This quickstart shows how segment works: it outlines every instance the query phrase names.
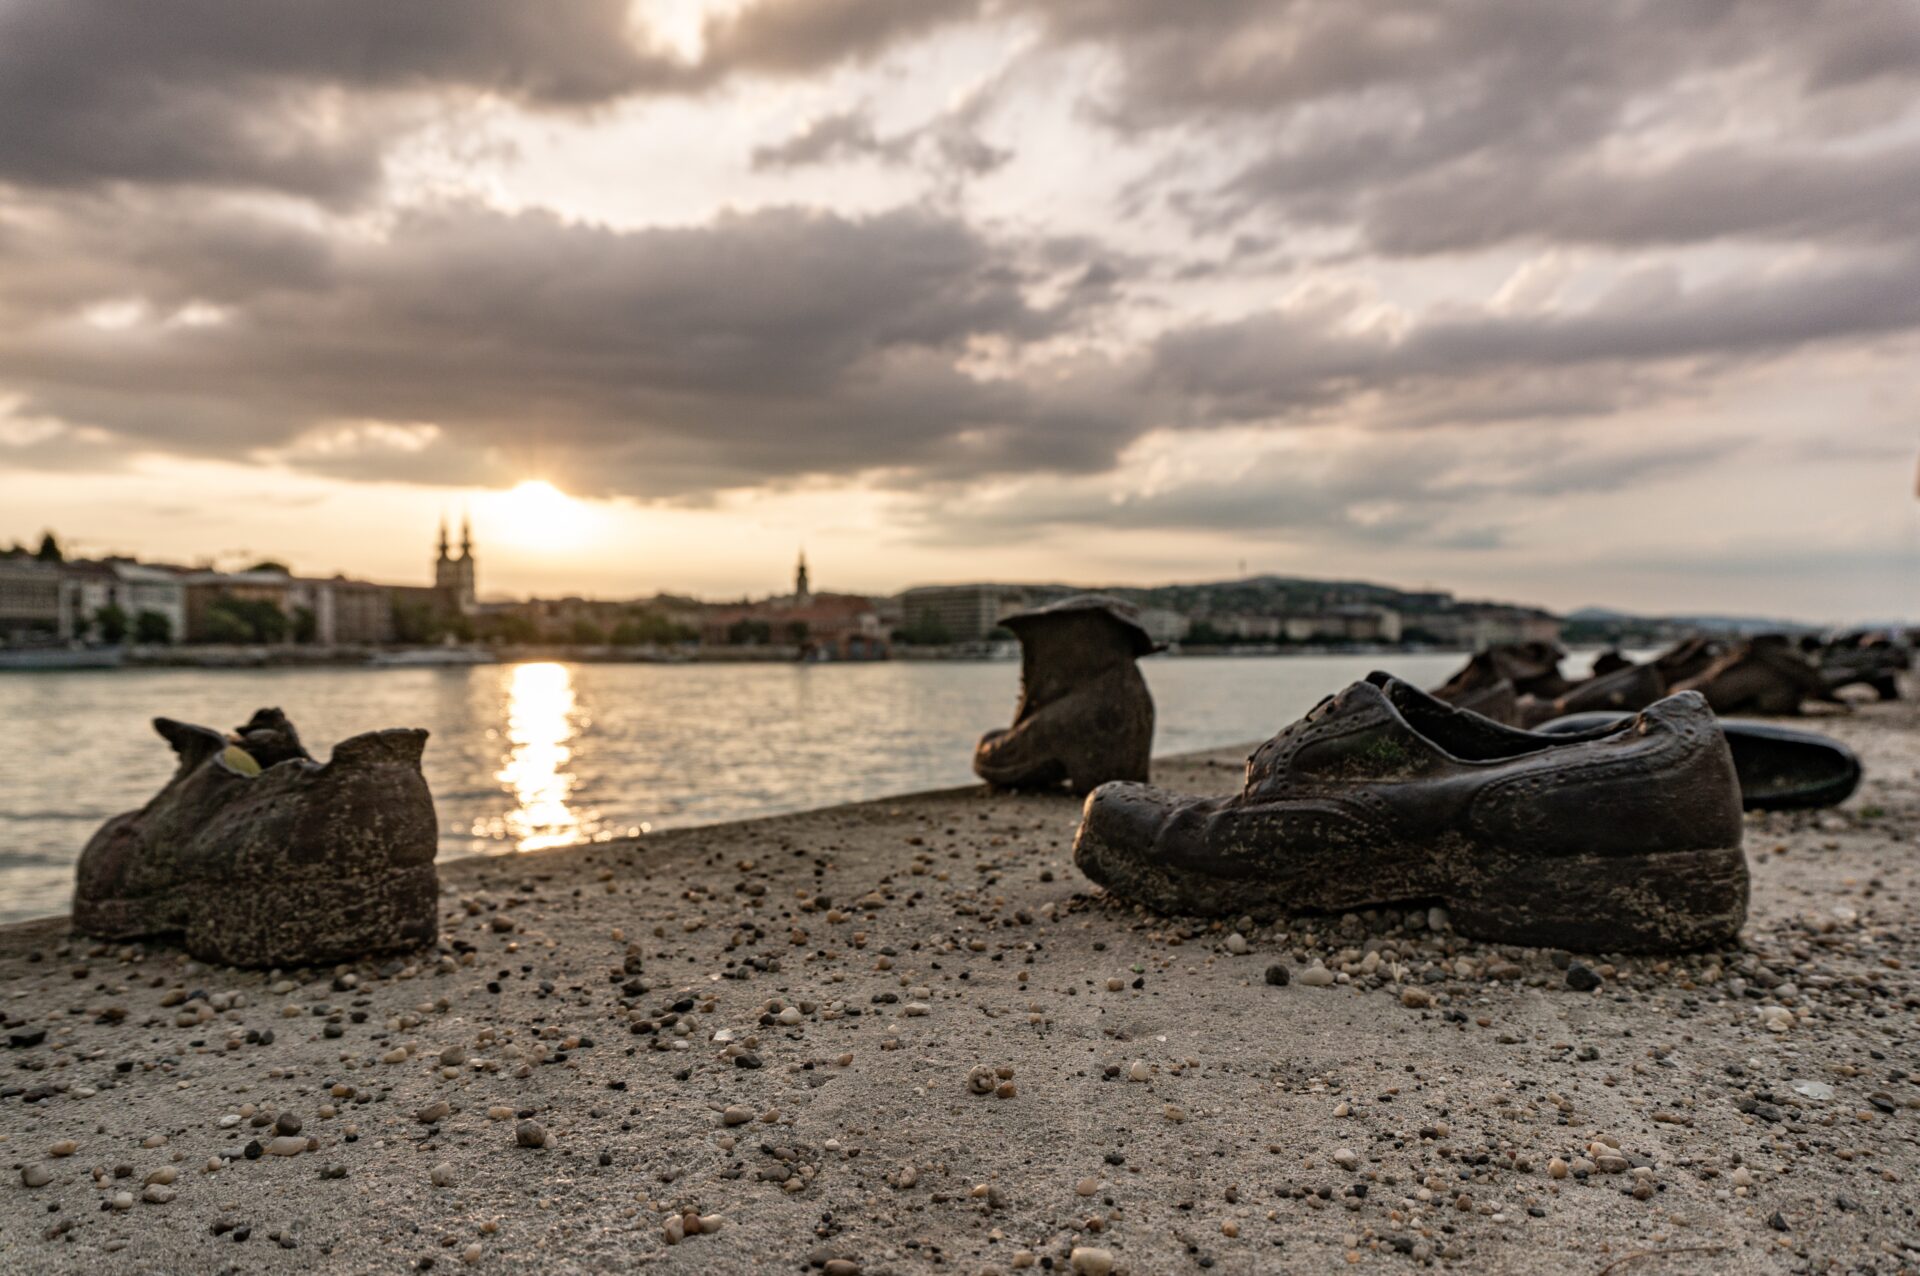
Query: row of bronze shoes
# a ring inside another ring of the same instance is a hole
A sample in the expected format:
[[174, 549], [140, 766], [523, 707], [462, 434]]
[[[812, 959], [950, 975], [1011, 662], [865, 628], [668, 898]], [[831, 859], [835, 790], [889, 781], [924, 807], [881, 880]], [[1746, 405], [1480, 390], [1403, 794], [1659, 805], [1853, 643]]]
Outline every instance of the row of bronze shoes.
[[1559, 669], [1565, 653], [1553, 644], [1539, 642], [1493, 646], [1479, 652], [1433, 694], [1452, 703], [1514, 726], [1533, 727], [1571, 714], [1607, 710], [1638, 710], [1675, 691], [1699, 691], [1717, 714], [1795, 715], [1812, 703], [1845, 705], [1837, 692], [1854, 684], [1867, 685], [1883, 700], [1898, 698], [1898, 674], [1911, 666], [1906, 651], [1883, 639], [1863, 637], [1826, 644], [1768, 633], [1737, 642], [1705, 637], [1688, 638], [1642, 664], [1613, 649], [1600, 654], [1587, 678], [1569, 681]]
[[[1619, 951], [1697, 946], [1731, 940], [1745, 915], [1747, 875], [1740, 847], [1741, 807], [1819, 806], [1843, 800], [1859, 781], [1859, 762], [1844, 746], [1818, 735], [1715, 713], [1796, 711], [1805, 700], [1831, 699], [1843, 676], [1894, 696], [1899, 654], [1866, 647], [1822, 664], [1783, 640], [1685, 643], [1642, 665], [1608, 658], [1583, 682], [1561, 677], [1559, 649], [1542, 645], [1486, 650], [1433, 695], [1378, 673], [1327, 699], [1252, 754], [1243, 793], [1227, 798], [1191, 798], [1147, 785], [1155, 708], [1136, 659], [1156, 649], [1131, 606], [1109, 597], [1083, 594], [1005, 620], [1022, 644], [1022, 695], [1013, 723], [980, 740], [973, 767], [995, 787], [1089, 792], [1074, 857], [1088, 876], [1117, 894], [1169, 912], [1219, 915], [1347, 908], [1430, 898], [1445, 901], [1463, 933], [1497, 941]], [[421, 766], [426, 731], [385, 729], [344, 740], [325, 764], [313, 759], [280, 709], [263, 709], [230, 734], [161, 718], [153, 724], [178, 757], [174, 776], [144, 808], [114, 817], [95, 833], [78, 861], [73, 921], [79, 931], [108, 940], [177, 936], [196, 958], [239, 965], [288, 966], [347, 961], [433, 942], [437, 936], [437, 815]]]
[[1074, 849], [1077, 867], [1114, 895], [1164, 912], [1218, 916], [1335, 910], [1439, 899], [1461, 932], [1482, 940], [1600, 951], [1678, 950], [1733, 941], [1747, 913], [1748, 874], [1742, 847], [1742, 809], [1819, 807], [1845, 800], [1861, 779], [1856, 755], [1829, 737], [1726, 714], [1791, 714], [1858, 681], [1892, 698], [1906, 653], [1887, 644], [1855, 642], [1830, 653], [1778, 637], [1688, 640], [1642, 664], [1607, 652], [1588, 679], [1564, 678], [1559, 647], [1536, 643], [1487, 649], [1432, 694], [1378, 672], [1327, 698], [1252, 754], [1241, 793], [1197, 798], [1148, 785], [1154, 707], [1135, 660], [1155, 647], [1130, 606], [1113, 598], [1085, 594], [1005, 620], [1022, 644], [1022, 693], [1012, 726], [988, 732], [975, 749], [974, 771], [998, 789], [1050, 789], [1064, 784], [1087, 797]]

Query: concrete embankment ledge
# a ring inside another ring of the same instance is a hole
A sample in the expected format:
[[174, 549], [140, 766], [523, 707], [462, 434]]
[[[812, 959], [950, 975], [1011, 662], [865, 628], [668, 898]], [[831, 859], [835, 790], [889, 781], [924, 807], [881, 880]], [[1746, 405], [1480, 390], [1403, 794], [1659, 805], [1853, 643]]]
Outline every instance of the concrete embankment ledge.
[[[1747, 817], [1755, 903], [1742, 948], [1669, 958], [1583, 957], [1470, 943], [1425, 909], [1225, 925], [1155, 918], [1097, 897], [1070, 863], [1077, 801], [954, 790], [540, 854], [445, 864], [440, 950], [351, 968], [260, 973], [203, 967], [162, 946], [93, 945], [54, 920], [1, 929], [0, 1269], [12, 1272], [582, 1271], [915, 1273], [1413, 1270], [1582, 1273], [1892, 1271], [1919, 1267], [1920, 905], [1920, 717], [1903, 704], [1822, 723], [1861, 752], [1869, 778], [1839, 811]], [[1162, 762], [1155, 780], [1198, 792], [1236, 788], [1243, 750]]]

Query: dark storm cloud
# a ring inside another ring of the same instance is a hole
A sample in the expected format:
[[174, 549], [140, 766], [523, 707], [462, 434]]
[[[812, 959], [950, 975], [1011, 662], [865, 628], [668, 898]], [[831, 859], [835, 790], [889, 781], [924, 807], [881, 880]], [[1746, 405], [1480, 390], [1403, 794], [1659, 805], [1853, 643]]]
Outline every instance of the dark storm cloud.
[[[1176, 325], [1145, 346], [1110, 355], [1070, 352], [1127, 294], [1121, 282], [1139, 264], [1082, 238], [994, 239], [951, 215], [913, 209], [859, 218], [789, 208], [726, 216], [701, 227], [620, 230], [458, 204], [400, 214], [382, 236], [340, 235], [201, 201], [69, 200], [57, 218], [0, 213], [0, 384], [21, 398], [15, 415], [107, 430], [127, 447], [214, 456], [265, 455], [344, 477], [507, 478], [532, 466], [576, 490], [690, 500], [720, 487], [866, 474], [902, 485], [1034, 472], [1100, 474], [1147, 430], [1356, 421], [1383, 427], [1586, 418], [1683, 395], [1704, 370], [1920, 329], [1920, 256], [1879, 254], [1684, 286], [1667, 271], [1643, 271], [1582, 310], [1516, 314], [1456, 304], [1386, 323], [1370, 318], [1363, 294], [1327, 289], [1232, 321]], [[1242, 507], [1222, 498], [1222, 517], [1242, 518]]]
[[796, 76], [860, 60], [976, 11], [975, 0], [778, 0], [707, 21], [700, 60], [687, 61], [664, 47], [625, 0], [463, 0], [459, 3], [379, 0], [189, 0], [128, 4], [104, 0], [0, 0], [0, 183], [75, 189], [113, 182], [268, 189], [339, 205], [366, 199], [380, 184], [385, 153], [436, 108], [493, 96], [545, 111], [579, 111], [638, 96], [700, 94], [740, 75]]
[[[700, 228], [621, 231], [463, 206], [404, 214], [382, 239], [332, 238], [239, 214], [124, 217], [98, 204], [73, 210], [51, 239], [19, 232], [0, 264], [16, 282], [0, 300], [0, 381], [25, 395], [22, 414], [100, 426], [138, 445], [209, 454], [285, 447], [311, 430], [359, 422], [434, 423], [451, 443], [516, 459], [550, 455], [576, 488], [674, 495], [710, 486], [890, 468], [977, 474], [1029, 462], [1076, 470], [1104, 464], [1140, 423], [1102, 365], [1056, 366], [1046, 381], [964, 373], [956, 366], [974, 340], [992, 339], [1015, 349], [1056, 337], [1081, 320], [1088, 260], [1061, 260], [1061, 243], [1040, 242], [1031, 253], [990, 240], [950, 217], [912, 210], [859, 219], [787, 208], [725, 217]], [[80, 318], [87, 305], [129, 296], [143, 299], [136, 323], [103, 331]], [[362, 461], [369, 476], [405, 460], [373, 447]], [[336, 474], [354, 469], [351, 447], [314, 459]], [[1042, 307], [1026, 295], [1049, 282], [1063, 300]]]
[[897, 42], [922, 35], [977, 14], [983, 8], [981, 0], [760, 0], [735, 14], [710, 20], [706, 25], [703, 64], [710, 76], [741, 71], [795, 75], [874, 56]]
[[0, 182], [78, 188], [106, 182], [264, 187], [335, 202], [362, 197], [374, 186], [401, 119], [397, 102], [406, 95], [494, 94], [540, 108], [567, 109], [608, 102], [631, 93], [679, 88], [693, 73], [654, 49], [629, 22], [626, 0], [465, 0], [457, 5], [388, 0], [172, 0], [152, 5], [102, 0], [0, 0]]

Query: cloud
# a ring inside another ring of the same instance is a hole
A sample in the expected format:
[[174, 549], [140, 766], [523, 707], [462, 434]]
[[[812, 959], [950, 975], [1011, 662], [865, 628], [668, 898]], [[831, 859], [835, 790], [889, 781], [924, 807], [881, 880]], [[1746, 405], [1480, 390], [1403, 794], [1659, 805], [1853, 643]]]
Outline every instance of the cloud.
[[[1515, 314], [1484, 307], [1440, 308], [1409, 325], [1365, 320], [1361, 297], [1322, 291], [1244, 318], [1185, 326], [1161, 336], [1152, 348], [1150, 382], [1183, 401], [1205, 423], [1298, 417], [1388, 392], [1411, 393], [1430, 387], [1472, 388], [1497, 374], [1520, 373], [1521, 380], [1503, 385], [1543, 415], [1556, 415], [1554, 394], [1539, 397], [1543, 386], [1569, 391], [1568, 414], [1600, 413], [1640, 387], [1640, 379], [1689, 360], [1755, 360], [1833, 341], [1868, 341], [1920, 327], [1920, 249], [1832, 264], [1822, 262], [1684, 288], [1669, 271], [1654, 269], [1630, 276], [1585, 309]], [[1513, 416], [1480, 394], [1472, 397], [1476, 416]]]
[[[1036, 463], [1078, 470], [1105, 464], [1141, 424], [1105, 362], [1043, 352], [1111, 291], [1083, 286], [1093, 262], [1052, 239], [1029, 246], [992, 240], [950, 216], [910, 209], [860, 219], [791, 207], [725, 216], [706, 226], [625, 231], [461, 204], [405, 212], [379, 237], [333, 236], [237, 211], [131, 215], [116, 205], [76, 207], [55, 228], [21, 236], [0, 257], [19, 290], [0, 302], [0, 379], [23, 397], [22, 412], [108, 429], [134, 447], [207, 454], [268, 452], [342, 473], [382, 474], [398, 462], [389, 449], [304, 451], [294, 441], [345, 427], [432, 425], [437, 446], [489, 451], [505, 465], [535, 465], [578, 490], [681, 496], [700, 489], [893, 469], [960, 475]], [[972, 366], [982, 342], [1016, 362], [1001, 371]], [[224, 316], [212, 325], [169, 323], [188, 306]], [[103, 299], [124, 299], [106, 328], [87, 318]], [[1047, 366], [1043, 377], [1020, 364], [1029, 349]], [[409, 472], [433, 458], [407, 457]]]
[[710, 74], [753, 72], [797, 75], [875, 56], [896, 44], [977, 15], [983, 7], [981, 0], [760, 0], [734, 13], [709, 19], [704, 28], [705, 55], [702, 60]]
[[1001, 168], [1013, 158], [1013, 151], [990, 143], [982, 136], [981, 122], [994, 100], [993, 84], [969, 94], [962, 102], [919, 125], [883, 137], [866, 106], [828, 114], [808, 122], [782, 141], [753, 149], [752, 164], [756, 170], [779, 170], [865, 159], [888, 165], [919, 164], [929, 172], [949, 180], [981, 176]]
[[917, 507], [922, 536], [931, 543], [1015, 543], [1042, 531], [1098, 528], [1118, 532], [1202, 532], [1256, 540], [1310, 536], [1321, 546], [1393, 547], [1415, 545], [1470, 551], [1500, 549], [1513, 542], [1515, 522], [1545, 500], [1605, 494], [1653, 482], [1677, 480], [1733, 457], [1747, 444], [1725, 437], [1630, 450], [1589, 443], [1565, 433], [1457, 430], [1415, 438], [1361, 434], [1324, 439], [1309, 447], [1297, 436], [1214, 459], [1169, 478], [1150, 465], [1128, 468], [1120, 482], [1014, 483], [969, 497], [940, 496]]
[[1193, 176], [1165, 196], [1209, 229], [1254, 221], [1349, 230], [1366, 249], [1391, 255], [1457, 252], [1522, 241], [1632, 245], [1700, 242], [1724, 238], [1903, 238], [1912, 232], [1899, 213], [1920, 188], [1920, 152], [1888, 125], [1913, 118], [1913, 83], [1920, 78], [1920, 26], [1903, 0], [1722, 3], [1701, 0], [1556, 7], [1509, 0], [1352, 5], [1333, 0], [1235, 0], [1176, 9], [1105, 0], [1057, 0], [1031, 9], [1055, 47], [1103, 50], [1119, 72], [1091, 104], [1097, 117], [1123, 135], [1196, 128], [1255, 154], [1223, 183]]
[[163, 5], [123, 5], [104, 0], [3, 0], [0, 11], [0, 182], [78, 189], [108, 183], [266, 188], [339, 204], [363, 198], [379, 183], [384, 152], [407, 121], [407, 105], [447, 94], [469, 102], [487, 94], [538, 109], [569, 110], [603, 104], [637, 92], [677, 90], [698, 78], [633, 25], [626, 0], [562, 0], [530, 6], [515, 0], [477, 0], [456, 5], [390, 3], [386, 0], [261, 0], [175, 0]]

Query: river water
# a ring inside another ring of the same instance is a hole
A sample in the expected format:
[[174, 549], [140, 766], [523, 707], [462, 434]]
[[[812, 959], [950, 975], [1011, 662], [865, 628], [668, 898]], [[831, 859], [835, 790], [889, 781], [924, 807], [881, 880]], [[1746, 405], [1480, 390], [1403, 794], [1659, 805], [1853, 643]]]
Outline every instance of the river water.
[[[230, 730], [261, 706], [282, 706], [318, 758], [351, 733], [388, 726], [426, 727], [431, 733], [424, 764], [440, 817], [442, 856], [499, 853], [780, 813], [969, 782], [971, 749], [981, 731], [1009, 722], [1018, 691], [1018, 663], [900, 662], [828, 665], [631, 665], [540, 663], [453, 668], [383, 669], [117, 670], [0, 674], [0, 723], [8, 737], [0, 756], [0, 922], [64, 912], [70, 902], [73, 860], [95, 827], [112, 814], [142, 805], [170, 775], [174, 756], [147, 723], [158, 714]], [[1439, 682], [1462, 662], [1456, 654], [1147, 659], [1141, 663], [1157, 704], [1156, 755], [1250, 741], [1270, 736], [1326, 694], [1382, 665], [1423, 686]]]

